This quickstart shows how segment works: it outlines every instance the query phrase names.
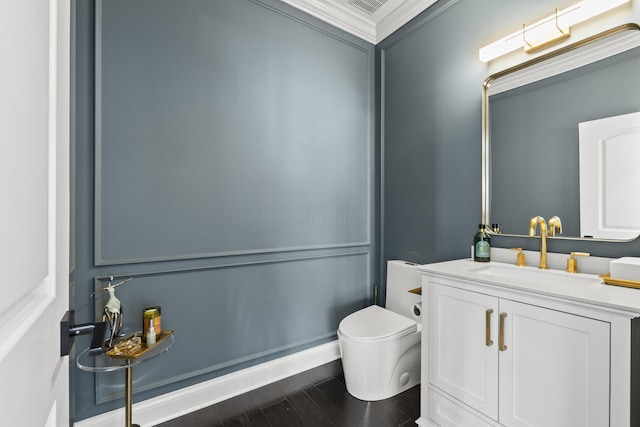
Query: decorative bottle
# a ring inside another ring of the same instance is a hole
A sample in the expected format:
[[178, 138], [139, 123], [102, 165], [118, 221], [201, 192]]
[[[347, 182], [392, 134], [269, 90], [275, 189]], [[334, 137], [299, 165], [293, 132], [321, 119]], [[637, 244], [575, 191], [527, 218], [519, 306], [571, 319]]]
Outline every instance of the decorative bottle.
[[490, 237], [487, 233], [485, 229], [485, 224], [479, 224], [479, 229], [474, 238], [474, 261], [479, 262], [490, 262]]
[[156, 335], [155, 326], [153, 321], [149, 321], [148, 328], [146, 334], [146, 343], [147, 347], [149, 347], [153, 346], [156, 342]]

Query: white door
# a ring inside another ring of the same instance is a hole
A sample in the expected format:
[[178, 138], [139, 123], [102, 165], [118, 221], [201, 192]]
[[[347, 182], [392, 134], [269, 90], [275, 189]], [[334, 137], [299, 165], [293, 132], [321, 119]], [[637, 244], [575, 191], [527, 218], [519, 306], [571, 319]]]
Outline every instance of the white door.
[[68, 308], [69, 254], [69, 54], [70, 15], [68, 0], [0, 0], [0, 308], [0, 424], [4, 426], [69, 426], [68, 400], [68, 357], [60, 357], [60, 342], [59, 322]]
[[590, 427], [609, 426], [609, 385], [610, 323], [506, 300], [500, 300], [500, 313], [507, 313], [504, 330], [506, 349], [500, 352], [500, 424], [516, 427], [562, 427], [573, 426]]
[[498, 367], [497, 334], [498, 298], [474, 292], [465, 291], [457, 288], [432, 284], [430, 288], [429, 299], [429, 383], [496, 420], [498, 416]]

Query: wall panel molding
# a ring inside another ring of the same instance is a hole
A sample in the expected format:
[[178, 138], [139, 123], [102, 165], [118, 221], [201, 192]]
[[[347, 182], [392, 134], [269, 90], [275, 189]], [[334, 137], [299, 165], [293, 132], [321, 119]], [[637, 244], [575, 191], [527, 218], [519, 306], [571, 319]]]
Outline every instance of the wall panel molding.
[[[120, 69], [128, 54], [117, 34], [105, 35], [104, 20], [114, 19], [105, 11], [106, 3], [98, 0], [96, 15], [95, 161], [94, 172], [94, 263], [99, 266], [361, 246], [371, 244], [371, 211], [374, 90], [373, 47], [353, 42], [258, 0], [248, 2], [302, 25], [313, 32], [290, 29], [304, 44], [287, 46], [279, 53], [254, 59], [251, 51], [232, 54], [239, 65], [262, 66], [264, 61], [281, 60], [282, 73], [299, 73], [279, 78], [290, 80], [294, 90], [288, 98], [263, 86], [248, 87], [237, 96], [242, 97], [257, 91], [276, 102], [286, 102], [272, 119], [269, 112], [237, 105], [225, 108], [243, 108], [249, 120], [263, 123], [254, 130], [238, 119], [230, 122], [217, 110], [222, 104], [214, 99], [231, 96], [223, 91], [201, 103], [221, 116], [217, 127], [207, 128], [210, 119], [199, 121], [188, 116], [176, 118], [170, 103], [142, 103], [140, 109], [122, 107], [139, 101], [139, 95], [129, 98], [129, 93], [137, 91], [144, 81]], [[291, 54], [304, 45], [315, 50], [335, 49], [337, 53], [326, 56], [329, 68], [314, 73], [307, 67], [319, 59], [301, 61]], [[190, 69], [201, 66], [213, 73], [223, 75], [232, 69], [218, 66], [219, 60], [208, 63], [208, 50], [203, 49], [178, 60], [197, 61]], [[166, 133], [192, 122], [195, 133], [176, 145]], [[176, 95], [176, 109], [187, 110], [196, 94], [182, 82], [185, 94]], [[153, 122], [169, 112], [176, 124], [154, 135], [154, 125], [162, 130], [162, 124]], [[217, 31], [207, 20], [200, 31]], [[133, 85], [120, 93], [114, 89], [114, 80], [119, 86]], [[238, 41], [247, 47], [252, 46], [256, 38]], [[169, 45], [175, 41], [168, 37], [156, 42]], [[304, 70], [316, 81], [309, 87]], [[263, 78], [271, 79], [280, 73], [267, 72]], [[221, 44], [210, 52], [227, 52]], [[150, 86], [156, 91], [165, 86], [164, 82]], [[271, 82], [276, 88], [284, 83], [277, 80]], [[212, 158], [210, 165], [202, 160], [203, 156]], [[272, 152], [285, 149], [278, 158]], [[237, 170], [229, 169], [228, 163], [237, 165]], [[333, 102], [331, 96], [339, 97], [340, 102]], [[214, 159], [227, 156], [230, 161]], [[156, 71], [167, 67], [153, 66]]]
[[94, 276], [95, 292], [103, 288], [105, 280], [108, 280], [109, 276], [113, 276], [115, 280], [124, 279], [131, 277], [137, 277], [168, 274], [191, 272], [224, 268], [230, 268], [245, 267], [259, 265], [291, 262], [313, 260], [364, 255], [370, 256], [371, 252], [368, 248], [358, 251], [338, 252], [334, 252], [323, 254], [292, 256], [285, 258], [276, 258], [253, 260], [237, 260], [233, 262], [224, 262], [215, 264], [207, 263], [194, 266], [190, 266], [166, 268], [162, 268], [155, 270], [146, 270], [120, 271], [116, 274], [110, 273], [97, 276]]
[[[162, 307], [163, 329], [175, 330], [176, 342], [168, 354], [160, 356], [159, 363], [137, 365], [134, 380], [134, 393], [141, 393], [200, 377], [215, 376], [272, 358], [313, 346], [335, 339], [337, 324], [346, 315], [367, 305], [372, 298], [371, 279], [371, 256], [368, 251], [297, 258], [211, 266], [207, 268], [148, 273], [133, 272], [116, 276], [116, 281], [130, 277], [135, 279], [116, 289], [116, 296], [121, 301], [128, 332], [134, 332], [145, 306], [158, 305]], [[95, 374], [95, 404], [102, 404], [124, 397], [124, 387], [120, 376]], [[100, 319], [109, 294], [99, 291], [107, 284], [104, 275], [94, 278], [94, 287], [96, 291], [94, 311], [96, 319]], [[182, 311], [185, 306], [190, 308], [189, 314]]]

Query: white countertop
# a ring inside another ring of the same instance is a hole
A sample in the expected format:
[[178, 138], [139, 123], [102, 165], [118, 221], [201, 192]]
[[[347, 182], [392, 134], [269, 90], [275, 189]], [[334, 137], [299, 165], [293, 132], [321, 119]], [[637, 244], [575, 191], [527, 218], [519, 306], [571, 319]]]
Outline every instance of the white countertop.
[[634, 313], [636, 317], [640, 317], [640, 289], [636, 289], [607, 285], [597, 274], [569, 273], [562, 270], [541, 270], [533, 266], [520, 267], [507, 263], [494, 261], [487, 263], [475, 262], [469, 258], [422, 265], [416, 267], [419, 272], [436, 274], [456, 279], [470, 280], [479, 283], [507, 288], [520, 291], [578, 302]]

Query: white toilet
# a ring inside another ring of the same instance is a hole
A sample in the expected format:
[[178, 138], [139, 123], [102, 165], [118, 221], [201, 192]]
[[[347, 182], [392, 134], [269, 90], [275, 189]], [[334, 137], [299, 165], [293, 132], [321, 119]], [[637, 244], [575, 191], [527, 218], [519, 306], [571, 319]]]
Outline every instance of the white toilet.
[[420, 383], [421, 303], [421, 296], [407, 291], [421, 287], [421, 280], [414, 264], [403, 261], [389, 261], [387, 267], [387, 290], [386, 309], [376, 305], [367, 307], [349, 315], [341, 321], [337, 332], [347, 390], [352, 396], [365, 401], [375, 401], [389, 398], [406, 390]]

